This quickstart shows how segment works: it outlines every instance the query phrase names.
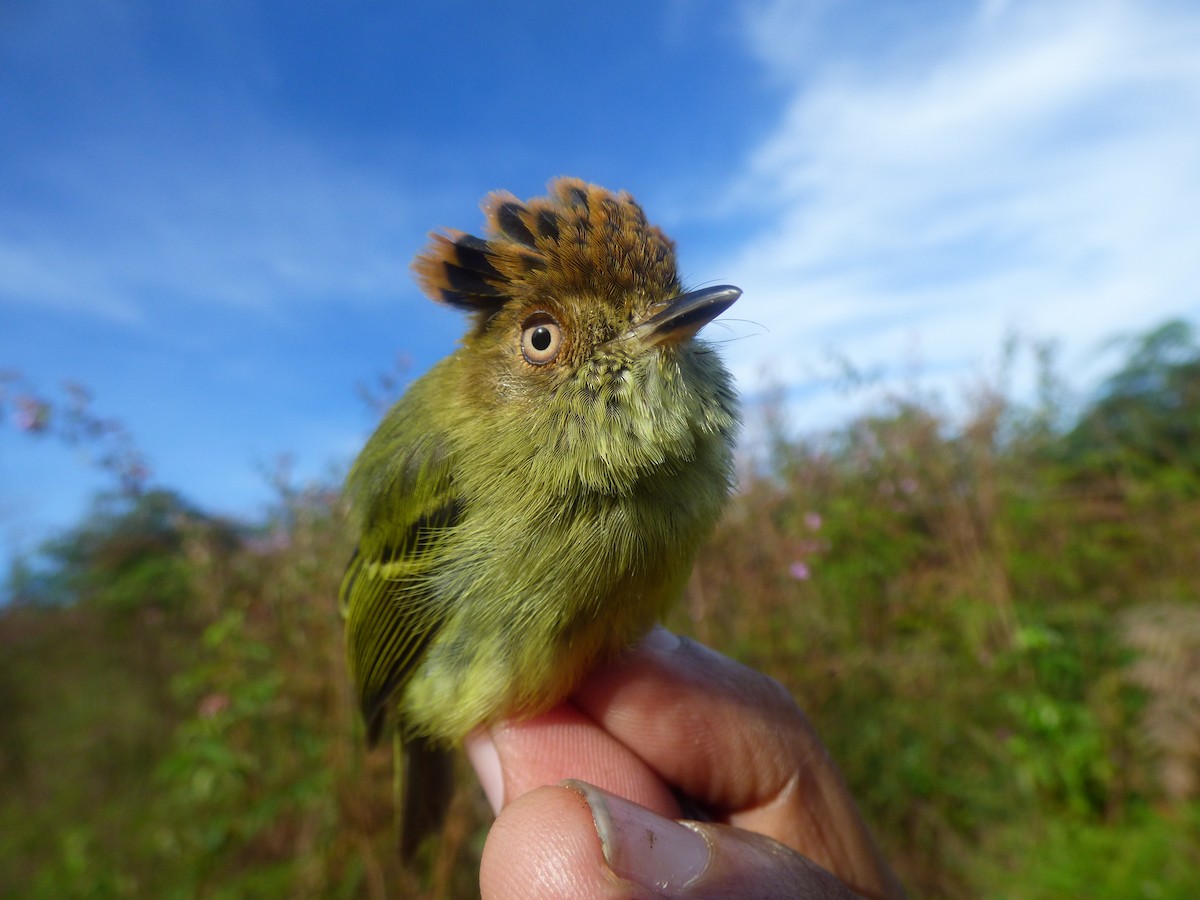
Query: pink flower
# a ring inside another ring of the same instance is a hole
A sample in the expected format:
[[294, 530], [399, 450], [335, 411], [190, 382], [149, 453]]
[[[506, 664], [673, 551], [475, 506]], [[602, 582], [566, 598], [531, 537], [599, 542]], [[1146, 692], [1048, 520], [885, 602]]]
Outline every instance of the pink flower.
[[47, 429], [49, 418], [49, 406], [45, 403], [27, 395], [21, 395], [16, 398], [15, 425], [19, 430], [34, 433], [39, 433]]
[[803, 581], [808, 580], [811, 574], [809, 567], [804, 561], [795, 561], [789, 567], [789, 574], [797, 580]]
[[210, 719], [222, 712], [230, 706], [230, 699], [227, 694], [217, 693], [210, 693], [203, 698], [199, 704], [198, 713], [201, 718]]
[[817, 531], [822, 527], [823, 521], [819, 513], [810, 511], [804, 514], [804, 522], [807, 528], [812, 531]]

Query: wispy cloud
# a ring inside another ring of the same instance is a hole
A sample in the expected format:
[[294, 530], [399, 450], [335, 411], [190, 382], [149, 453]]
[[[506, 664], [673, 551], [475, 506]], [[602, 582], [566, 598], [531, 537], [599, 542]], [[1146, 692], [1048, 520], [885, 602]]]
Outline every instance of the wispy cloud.
[[394, 295], [407, 276], [396, 246], [397, 232], [407, 224], [408, 203], [396, 176], [362, 171], [322, 156], [315, 148], [265, 127], [238, 134], [188, 135], [176, 140], [131, 142], [112, 137], [73, 149], [68, 157], [44, 159], [29, 178], [37, 202], [0, 211], [0, 305], [49, 307], [132, 322], [164, 303], [202, 303], [268, 313], [314, 298], [343, 301]]
[[0, 88], [0, 108], [18, 136], [0, 161], [0, 180], [11, 188], [0, 210], [0, 307], [46, 309], [135, 324], [172, 305], [195, 304], [271, 315], [312, 299], [341, 302], [393, 295], [406, 278], [403, 255], [396, 252], [397, 233], [413, 227], [405, 173], [394, 164], [377, 166], [329, 132], [297, 120], [278, 99], [277, 49], [245, 5], [187, 3], [163, 11], [154, 7], [90, 7], [69, 15], [47, 8], [16, 17], [0, 42], [0, 59], [21, 78], [22, 90]]
[[1118, 330], [1145, 327], [1167, 316], [1200, 309], [1200, 218], [1195, 214], [1200, 162], [1200, 10], [1187, 5], [1053, 2], [982, 3], [974, 15], [929, 34], [918, 20], [889, 35], [887, 55], [849, 49], [816, 62], [803, 56], [827, 4], [781, 3], [759, 6], [745, 30], [754, 53], [790, 86], [790, 98], [779, 125], [755, 152], [732, 189], [731, 203], [760, 210], [764, 225], [731, 263], [748, 291], [741, 313], [769, 325], [770, 335], [733, 344], [730, 353], [742, 379], [753, 381], [764, 357], [777, 361], [776, 374], [788, 381], [805, 380], [804, 364], [832, 346], [867, 364], [896, 359], [917, 338], [931, 371], [960, 371], [996, 354], [1005, 329], [1062, 338], [1079, 350]]

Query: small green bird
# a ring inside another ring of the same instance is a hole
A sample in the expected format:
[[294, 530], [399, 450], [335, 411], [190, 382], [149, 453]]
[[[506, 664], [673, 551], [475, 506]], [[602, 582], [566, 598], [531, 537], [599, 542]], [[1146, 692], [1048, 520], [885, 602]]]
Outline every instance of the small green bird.
[[697, 331], [736, 301], [741, 290], [726, 285], [683, 292], [671, 242], [630, 196], [564, 177], [551, 182], [548, 197], [522, 202], [502, 191], [485, 198], [486, 239], [455, 231], [438, 234], [413, 263], [420, 285], [433, 299], [471, 313], [473, 322], [460, 347], [413, 384], [385, 417], [350, 471], [345, 488], [359, 541], [340, 588], [349, 665], [372, 744], [390, 716], [398, 734], [401, 850], [409, 857], [425, 834], [438, 827], [450, 789], [448, 748], [480, 724], [543, 712], [566, 697], [589, 671], [634, 644], [682, 593], [698, 548], [716, 522], [730, 490], [738, 411], [731, 378], [712, 347], [694, 338]]

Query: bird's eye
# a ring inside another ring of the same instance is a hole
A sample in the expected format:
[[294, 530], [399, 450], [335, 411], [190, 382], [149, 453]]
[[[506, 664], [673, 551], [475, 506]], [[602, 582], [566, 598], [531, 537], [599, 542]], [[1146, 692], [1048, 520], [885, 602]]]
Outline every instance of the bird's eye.
[[560, 351], [563, 341], [562, 327], [551, 317], [543, 313], [539, 313], [525, 320], [521, 337], [521, 351], [526, 361], [533, 365], [541, 366], [552, 362]]

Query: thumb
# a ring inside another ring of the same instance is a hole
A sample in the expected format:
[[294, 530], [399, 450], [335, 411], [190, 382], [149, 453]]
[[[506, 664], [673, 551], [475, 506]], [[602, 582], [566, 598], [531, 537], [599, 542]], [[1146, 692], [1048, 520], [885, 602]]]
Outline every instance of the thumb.
[[710, 852], [706, 867], [680, 891], [666, 896], [685, 898], [735, 898], [754, 897], [769, 900], [788, 898], [807, 900], [837, 900], [861, 897], [832, 874], [804, 856], [766, 836], [730, 826], [701, 823], [688, 823], [679, 827], [690, 828], [706, 840]]
[[[556, 788], [541, 789], [519, 799], [520, 814], [490, 835], [484, 852], [483, 893], [485, 897], [529, 896], [530, 886], [571, 886], [570, 894], [552, 888], [540, 896], [667, 898], [825, 898], [852, 898], [858, 896], [822, 867], [768, 837], [728, 826], [693, 823], [682, 824], [580, 781], [568, 781]], [[541, 835], [517, 834], [527, 813], [529, 825]], [[546, 825], [556, 805], [565, 811], [552, 828]], [[544, 813], [532, 814], [533, 802], [546, 803]]]

